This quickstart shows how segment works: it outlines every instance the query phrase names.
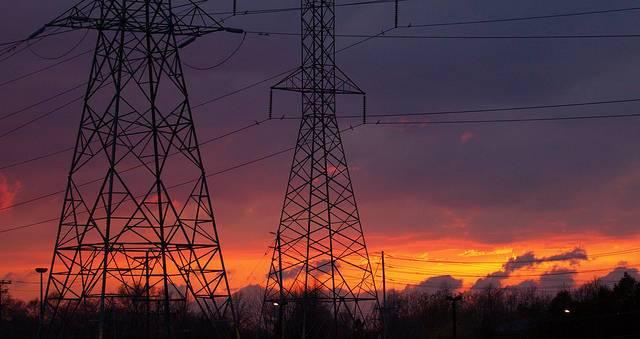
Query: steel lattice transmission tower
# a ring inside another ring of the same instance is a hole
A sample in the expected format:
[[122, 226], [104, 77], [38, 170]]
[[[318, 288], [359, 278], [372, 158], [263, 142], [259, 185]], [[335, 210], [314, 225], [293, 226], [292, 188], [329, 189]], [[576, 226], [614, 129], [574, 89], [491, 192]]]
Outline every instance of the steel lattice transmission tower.
[[364, 92], [335, 65], [335, 4], [333, 0], [302, 0], [301, 8], [302, 26], [302, 66], [271, 89], [298, 92], [302, 94], [302, 116], [296, 147], [267, 281], [263, 309], [268, 328], [272, 325], [278, 336], [307, 337], [352, 337], [359, 328], [373, 329], [375, 317], [369, 317], [378, 307], [376, 287], [358, 211], [336, 116], [336, 95], [353, 94], [364, 96]]
[[[96, 331], [98, 337], [115, 336], [113, 309], [125, 306], [146, 313], [146, 335], [152, 337], [175, 337], [177, 331], [174, 319], [183, 311], [195, 308], [218, 332], [218, 336], [235, 335], [235, 317], [207, 184], [179, 54], [180, 49], [202, 35], [227, 30], [190, 0], [84, 0], [46, 26], [96, 30], [97, 38], [76, 144], [69, 175], [47, 289], [45, 335], [49, 337], [69, 337], [72, 325], [88, 311], [99, 315], [97, 319], [88, 319], [88, 326]], [[129, 321], [132, 328], [142, 327], [139, 318], [117, 320]], [[104, 179], [92, 182], [86, 179], [100, 174]]]

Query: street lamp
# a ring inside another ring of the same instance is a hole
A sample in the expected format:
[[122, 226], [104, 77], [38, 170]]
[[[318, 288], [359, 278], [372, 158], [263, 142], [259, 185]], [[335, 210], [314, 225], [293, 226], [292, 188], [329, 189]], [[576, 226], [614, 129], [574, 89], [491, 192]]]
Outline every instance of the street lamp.
[[[35, 271], [40, 274], [40, 286], [39, 315], [38, 328], [40, 329], [41, 325], [42, 325], [44, 309], [43, 306], [44, 306], [43, 301], [43, 274], [47, 272], [48, 270], [47, 268], [43, 267], [37, 267], [39, 268], [35, 268]], [[38, 330], [38, 335], [40, 331], [41, 330]]]
[[456, 306], [457, 302], [461, 301], [463, 297], [461, 296], [463, 295], [459, 294], [455, 296], [447, 296], [446, 299], [452, 303], [452, 339], [456, 339], [457, 335], [456, 312]]

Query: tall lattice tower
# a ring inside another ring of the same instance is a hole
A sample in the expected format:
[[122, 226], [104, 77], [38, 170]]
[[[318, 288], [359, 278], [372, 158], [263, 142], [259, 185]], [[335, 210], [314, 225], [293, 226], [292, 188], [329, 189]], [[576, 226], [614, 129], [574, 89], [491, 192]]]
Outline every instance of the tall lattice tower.
[[335, 337], [355, 337], [357, 332], [373, 329], [375, 317], [368, 316], [379, 307], [374, 278], [357, 207], [336, 116], [336, 96], [342, 94], [356, 94], [364, 97], [364, 92], [335, 65], [335, 4], [333, 0], [302, 0], [301, 10], [302, 24], [302, 66], [271, 88], [302, 93], [302, 117], [290, 175], [266, 286], [263, 309], [267, 326], [273, 329], [278, 337], [314, 338]]
[[[76, 144], [63, 205], [47, 289], [44, 335], [48, 337], [117, 337], [116, 333], [136, 336], [136, 329], [148, 337], [182, 337], [177, 319], [186, 311], [200, 312], [207, 322], [213, 324], [219, 337], [236, 335], [235, 317], [209, 193], [180, 59], [179, 50], [201, 35], [227, 30], [190, 0], [84, 0], [46, 26], [96, 30], [97, 38]], [[116, 310], [124, 308], [130, 311], [116, 320]], [[76, 333], [81, 325], [94, 335]], [[97, 314], [86, 319], [84, 314]], [[91, 181], [97, 175], [103, 179]], [[86, 324], [77, 324], [85, 318]]]

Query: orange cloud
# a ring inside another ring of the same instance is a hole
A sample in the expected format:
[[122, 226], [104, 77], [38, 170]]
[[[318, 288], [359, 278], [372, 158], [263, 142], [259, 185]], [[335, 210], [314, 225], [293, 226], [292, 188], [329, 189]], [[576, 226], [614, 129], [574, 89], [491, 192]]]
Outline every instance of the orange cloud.
[[[408, 287], [427, 285], [431, 288], [437, 288], [431, 284], [424, 284], [425, 281], [447, 275], [456, 280], [462, 280], [461, 290], [471, 289], [481, 279], [487, 280], [494, 273], [493, 280], [500, 280], [502, 286], [519, 286], [527, 283], [546, 288], [569, 284], [576, 286], [600, 277], [608, 283], [616, 279], [605, 279], [615, 269], [619, 276], [624, 271], [635, 272], [640, 266], [640, 262], [632, 260], [640, 250], [637, 245], [640, 241], [640, 236], [630, 236], [625, 238], [611, 237], [591, 233], [575, 234], [553, 237], [531, 238], [498, 245], [488, 244], [472, 239], [450, 238], [425, 239], [418, 234], [412, 234], [407, 238], [400, 235], [393, 237], [386, 237], [374, 233], [369, 236], [370, 251], [373, 255], [372, 261], [377, 265], [379, 251], [385, 251], [387, 269], [386, 274], [388, 288], [401, 290]], [[528, 255], [532, 257], [528, 260], [532, 264], [520, 267], [512, 274], [504, 274], [505, 266], [524, 259]]]

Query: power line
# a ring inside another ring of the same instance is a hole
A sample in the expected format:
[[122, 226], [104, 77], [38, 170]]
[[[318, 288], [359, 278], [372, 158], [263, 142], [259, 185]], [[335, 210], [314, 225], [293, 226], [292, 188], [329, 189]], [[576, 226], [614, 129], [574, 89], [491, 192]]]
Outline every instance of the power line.
[[59, 55], [51, 57], [50, 56], [46, 56], [36, 51], [33, 47], [28, 41], [27, 43], [28, 47], [32, 54], [33, 54], [39, 58], [45, 60], [58, 60], [65, 57], [71, 53], [79, 47], [88, 35], [89, 31], [90, 30], [86, 30], [82, 37], [70, 48], [66, 51], [62, 53]]
[[[386, 265], [387, 267], [410, 271], [413, 272], [418, 272], [422, 274], [433, 275], [449, 274], [452, 275], [465, 274], [470, 273], [466, 271], [457, 271], [447, 268], [440, 266], [433, 268], [433, 266], [425, 267], [426, 266], [418, 267], [420, 266], [400, 265], [391, 263]], [[470, 266], [478, 269], [478, 271], [474, 271], [473, 274], [480, 275], [486, 275], [488, 270], [492, 270], [491, 273], [495, 273], [498, 268], [494, 267], [480, 266], [470, 265]], [[546, 269], [542, 268], [543, 269], [536, 268], [535, 270], [531, 269], [528, 271], [539, 271], [546, 272]]]
[[[597, 115], [583, 116], [571, 116], [528, 118], [499, 119], [479, 120], [456, 120], [434, 121], [379, 121], [372, 123], [367, 123], [367, 125], [406, 125], [475, 124], [502, 123], [532, 122], [555, 121], [587, 120], [596, 119], [619, 118], [639, 117], [640, 114], [634, 114]], [[554, 105], [529, 106], [517, 107], [454, 111], [429, 112], [398, 114], [374, 114], [368, 115], [369, 117], [400, 116], [425, 115], [438, 115], [489, 112], [506, 111], [528, 109], [541, 109], [545, 108], [596, 105], [611, 103], [616, 103], [636, 101], [640, 99], [627, 99], [623, 100], [619, 100], [579, 103], [562, 104]], [[68, 152], [74, 149], [69, 147], [38, 156], [6, 165], [0, 167], [0, 170], [15, 167]], [[77, 98], [72, 101], [65, 104], [64, 105], [37, 117], [30, 121], [0, 135], [0, 138], [27, 126], [81, 99]], [[230, 93], [193, 107], [198, 107], [233, 94]], [[284, 116], [279, 119], [293, 120], [291, 119], [299, 120], [299, 117]], [[353, 118], [357, 116], [342, 116], [338, 118]], [[42, 197], [48, 197], [48, 194]]]
[[[511, 275], [516, 271], [498, 271], [494, 268], [492, 269], [488, 268], [476, 267], [477, 269], [473, 271], [459, 271], [443, 268], [439, 269], [435, 268], [424, 268], [412, 266], [399, 266], [392, 264], [387, 264], [386, 267], [397, 273], [410, 274], [422, 276], [439, 276], [443, 275], [460, 276], [470, 275], [470, 277], [487, 278], [499, 278], [518, 277], [515, 275]], [[538, 274], [544, 274], [550, 271], [547, 269], [535, 269], [531, 268], [525, 271], [530, 275], [534, 276]]]
[[368, 37], [356, 42], [339, 49], [336, 50], [336, 53], [338, 53], [361, 44], [369, 41], [383, 35], [396, 29], [395, 27], [391, 27], [391, 28], [386, 29], [375, 35]]
[[[238, 89], [208, 100], [196, 105], [192, 106], [193, 109], [198, 108], [223, 99], [229, 97], [247, 90], [291, 72], [297, 69], [297, 67], [295, 67], [258, 81], [250, 84]], [[50, 111], [31, 121], [6, 132], [5, 134], [10, 134], [39, 120], [54, 113]], [[359, 41], [355, 42], [336, 51], [338, 53], [359, 45], [372, 39], [372, 36]], [[24, 161], [20, 161], [26, 163], [55, 155], [52, 153], [59, 154], [64, 152], [62, 149], [51, 153], [36, 157], [32, 160]], [[77, 101], [82, 98], [78, 98], [65, 104], [65, 106]], [[379, 33], [382, 34], [389, 31], [391, 31], [396, 28], [391, 28]], [[16, 166], [15, 164], [11, 164], [10, 167]], [[4, 135], [0, 135], [1, 139]]]
[[[50, 152], [30, 158], [5, 165], [0, 167], [0, 170], [11, 168], [48, 158], [68, 152], [73, 150], [73, 147], [68, 147], [61, 149]], [[262, 122], [257, 122], [254, 124], [250, 124], [247, 126], [242, 128], [241, 130], [244, 130], [259, 124]], [[77, 98], [72, 101], [64, 105], [70, 104], [80, 99], [81, 98]], [[214, 140], [211, 139], [200, 144], [203, 145]], [[48, 112], [45, 116], [41, 116], [40, 119], [45, 117], [54, 112]], [[21, 128], [25, 127], [29, 124], [24, 124]], [[4, 119], [6, 117], [0, 117], [0, 120]], [[30, 123], [32, 123], [38, 120], [38, 119]], [[59, 96], [57, 95], [51, 98]], [[68, 90], [64, 92], [71, 91]]]
[[[79, 96], [51, 110], [41, 114], [4, 132], [0, 133], [0, 139], [5, 137], [34, 123], [51, 115], [77, 102], [82, 100], [85, 96]], [[73, 87], [58, 93], [50, 97], [30, 105], [22, 109], [0, 116], [0, 121], [28, 110], [41, 104], [55, 99], [76, 89], [86, 84], [88, 82], [84, 82]], [[0, 86], [16, 81], [51, 68], [74, 59], [90, 52], [93, 50], [88, 50], [72, 57], [61, 61], [57, 63], [35, 71], [3, 83]], [[109, 84], [106, 83], [100, 86], [105, 86]], [[37, 158], [44, 158], [42, 155]]]
[[40, 284], [39, 282], [35, 281], [25, 281], [17, 280], [13, 280], [13, 283], [22, 284]]
[[[36, 122], [49, 116], [77, 102], [82, 101], [85, 97], [82, 95], [71, 100], [59, 106], [54, 109], [41, 114], [27, 121], [0, 134], [0, 139], [1, 139]], [[112, 81], [108, 81], [101, 84], [95, 91], [97, 91], [108, 85], [112, 83]]]
[[210, 66], [203, 67], [191, 65], [183, 60], [183, 64], [189, 68], [194, 69], [192, 70], [206, 71], [211, 70], [220, 66], [221, 66], [227, 62], [237, 54], [242, 47], [246, 39], [246, 33], [243, 33], [242, 38], [240, 42], [237, 46], [227, 57], [220, 61]]
[[39, 35], [36, 37], [30, 38], [26, 38], [12, 41], [0, 43], [0, 47], [3, 47], [12, 45], [14, 45], [9, 48], [14, 48], [18, 45], [20, 44], [37, 38], [38, 40], [37, 41], [47, 37], [58, 35], [74, 31], [73, 29], [68, 29], [70, 30], [61, 30]]
[[[473, 20], [446, 22], [423, 24], [413, 24], [396, 27], [399, 28], [412, 28], [429, 27], [450, 26], [476, 24], [493, 23], [519, 21], [547, 19], [555, 18], [593, 15], [634, 11], [640, 10], [640, 7], [630, 7], [626, 8], [577, 12], [572, 12], [533, 16]], [[296, 7], [274, 8], [269, 8], [246, 10], [239, 10], [235, 12], [230, 11], [218, 12], [210, 12], [209, 15], [224, 15], [233, 14], [237, 16], [245, 15], [278, 13], [282, 12], [301, 11], [304, 7]], [[393, 3], [397, 0], [372, 0], [370, 1], [365, 1], [337, 4], [334, 5], [337, 7], [343, 7], [367, 5]], [[0, 43], [0, 47], [9, 46], [15, 48], [19, 44], [29, 41], [29, 38], [25, 38], [8, 42]], [[39, 39], [51, 36], [63, 34], [73, 30], [62, 31], [39, 35]], [[410, 0], [398, 0], [398, 2], [405, 2]]]
[[[422, 267], [403, 265], [391, 264], [387, 264], [386, 267], [398, 270], [396, 272], [409, 274], [428, 275], [444, 275], [442, 274], [457, 276], [462, 276], [470, 274], [471, 277], [493, 277], [498, 278], [517, 277], [516, 275], [512, 275], [513, 272], [522, 268], [528, 268], [529, 272], [541, 271], [546, 273], [549, 269], [541, 268], [536, 268], [529, 266], [517, 267], [513, 270], [508, 272], [505, 271], [499, 272], [484, 273], [491, 268], [471, 265], [468, 265], [482, 270], [484, 271], [477, 271], [470, 273], [467, 271], [456, 271], [445, 268], [439, 268]], [[576, 273], [584, 273], [586, 272], [580, 271]], [[534, 275], [542, 273], [535, 273]]]
[[0, 87], [2, 87], [26, 78], [37, 74], [56, 67], [66, 63], [74, 60], [81, 56], [85, 55], [93, 51], [93, 49], [87, 50], [57, 62], [19, 76], [17, 77], [0, 83]]
[[[295, 67], [258, 81], [249, 84], [238, 89], [213, 98], [192, 106], [195, 109], [212, 103], [245, 91], [291, 72], [295, 70], [298, 67]], [[71, 151], [74, 147], [69, 147], [41, 155], [28, 159], [20, 161], [0, 167], [0, 170], [14, 167], [26, 164], [61, 154]], [[367, 38], [344, 47], [336, 52], [337, 53], [354, 47], [370, 40], [372, 38]], [[60, 193], [62, 192], [51, 192], [53, 193], [41, 197], [43, 198]], [[41, 199], [32, 199], [27, 202], [37, 201]], [[394, 28], [385, 30], [388, 31], [394, 30]], [[4, 118], [3, 116], [0, 120]]]
[[[9, 209], [32, 203], [37, 201], [61, 194], [65, 192], [64, 190], [59, 190], [57, 191], [51, 192], [22, 201], [11, 204], [6, 206], [0, 207], [0, 211]], [[262, 120], [247, 125], [229, 132], [223, 134], [219, 136], [208, 139], [200, 143], [199, 146], [205, 145], [210, 143], [232, 135], [244, 131], [248, 129], [259, 125], [268, 120]], [[130, 167], [122, 171], [122, 173], [130, 171], [141, 167], [147, 165], [145, 163]], [[78, 184], [79, 187], [94, 183], [99, 181], [102, 179], [94, 179]], [[61, 153], [68, 151], [67, 149], [58, 151], [56, 152]], [[175, 153], [170, 154], [174, 155]]]
[[[549, 286], [526, 286], [508, 285], [510, 286], [490, 287], [473, 286], [466, 288], [466, 289], [473, 290], [488, 290], [492, 289], [513, 290], [519, 290], [517, 289], [528, 290], [532, 289], [539, 290], [548, 290], [575, 289], [580, 287], [570, 287], [565, 285]], [[440, 290], [447, 285], [439, 284], [435, 284], [429, 285], [390, 278], [387, 278], [387, 280], [395, 283], [419, 288], [432, 289]], [[602, 281], [603, 284], [610, 285], [617, 283], [617, 281]], [[580, 285], [583, 286], [589, 283], [584, 283]], [[461, 289], [465, 289], [464, 287], [459, 288]]]
[[[508, 107], [500, 108], [476, 109], [449, 111], [405, 113], [368, 114], [367, 117], [399, 117], [416, 116], [439, 115], [448, 115], [477, 113], [543, 109], [597, 105], [638, 102], [640, 98], [584, 102], [577, 102], [562, 104]], [[566, 120], [579, 120], [638, 117], [640, 114], [635, 113], [633, 114], [596, 115], [580, 116], [542, 117], [536, 118], [515, 118], [480, 120], [456, 120], [434, 121], [379, 121], [369, 124], [380, 125], [418, 125], [441, 124], [471, 124], [527, 122], [555, 121]], [[83, 97], [78, 97], [51, 111], [45, 113], [35, 118], [0, 135], [0, 139], [56, 112], [67, 106], [80, 100]], [[49, 157], [55, 155], [63, 153], [70, 150], [68, 147], [63, 150], [59, 150], [29, 159], [0, 167], [2, 169], [13, 167]], [[197, 108], [255, 86], [258, 84], [255, 83], [235, 91], [204, 102], [192, 107]], [[81, 84], [73, 88], [55, 95], [50, 98], [28, 107], [29, 108], [58, 97], [75, 89], [83, 85]], [[341, 119], [362, 118], [358, 115], [345, 115], [337, 117]], [[1, 120], [27, 109], [27, 108], [0, 117]], [[301, 119], [298, 117], [284, 116], [279, 119]], [[281, 75], [289, 71], [278, 74]]]
[[58, 155], [66, 153], [70, 151], [74, 150], [74, 147], [68, 147], [66, 148], [51, 152], [41, 155], [30, 158], [5, 165], [1, 167], [0, 166], [0, 170], [3, 170], [23, 165], [40, 160], [52, 157]]
[[[387, 278], [387, 280], [396, 283], [411, 286], [430, 288], [442, 288], [442, 284], [438, 284], [434, 283], [428, 285], [426, 280], [419, 282], [403, 279]], [[573, 288], [578, 288], [582, 287], [587, 286], [595, 282], [595, 283], [608, 285], [615, 284], [619, 282], [618, 280], [604, 280], [602, 277], [588, 280], [573, 280], [574, 284], [575, 282], [581, 285]], [[503, 289], [530, 289], [530, 286], [519, 286], [510, 285], [506, 286], [501, 286], [497, 288]], [[484, 289], [495, 288], [497, 287], [480, 287], [474, 286], [474, 288], [468, 288], [471, 289]], [[551, 289], [558, 288], [554, 286], [546, 286], [542, 288], [544, 289], [548, 288]], [[534, 286], [537, 290], [541, 288], [540, 286]]]
[[35, 40], [34, 44], [37, 44], [45, 38], [50, 36], [62, 34], [72, 31], [72, 30], [55, 31], [48, 34], [42, 34], [45, 28], [41, 28], [40, 30], [34, 33], [29, 37], [9, 44], [1, 53], [0, 51], [0, 56], [4, 56], [5, 54], [9, 54], [9, 55], [0, 59], [0, 63], [5, 61], [21, 53], [26, 50], [30, 47], [29, 45], [24, 43], [30, 41]]
[[[205, 176], [207, 178], [215, 176], [235, 170], [253, 164], [287, 153], [294, 150], [297, 147], [292, 146], [266, 155], [252, 160], [247, 161], [231, 167], [209, 174]], [[194, 182], [199, 179], [193, 179], [168, 187], [169, 188], [174, 188]], [[364, 124], [353, 126], [341, 131], [341, 133], [347, 130], [352, 130], [363, 125]]]
[[633, 253], [640, 252], [640, 248], [631, 248], [629, 249], [617, 251], [607, 252], [590, 255], [590, 257], [595, 258], [611, 256], [619, 255], [624, 254], [629, 254]]
[[506, 22], [523, 21], [545, 19], [559, 18], [581, 16], [626, 12], [640, 10], [640, 7], [629, 7], [627, 8], [612, 9], [577, 12], [569, 12], [535, 16], [513, 17], [490, 19], [471, 20], [463, 21], [456, 21], [422, 24], [412, 24], [400, 26], [398, 28], [411, 28], [430, 27], [451, 26], [477, 24], [494, 23]]
[[[279, 150], [257, 158], [223, 169], [205, 176], [207, 178], [213, 177], [244, 167], [263, 161], [267, 160], [292, 151], [295, 149], [295, 146]], [[0, 234], [27, 228], [59, 220], [59, 218], [52, 218], [40, 221], [39, 221], [24, 225], [4, 228], [0, 230]], [[3, 210], [21, 205], [55, 195], [65, 192], [63, 191], [56, 191], [58, 192], [53, 192], [41, 197], [37, 197], [28, 201], [23, 202], [0, 208], [0, 211]], [[193, 179], [166, 187], [169, 189], [179, 187], [193, 182], [199, 179]], [[351, 126], [341, 132], [352, 130], [361, 126], [362, 124], [354, 126]], [[81, 186], [88, 183], [97, 182], [95, 180], [78, 185]], [[124, 171], [130, 170], [130, 168]]]
[[[631, 114], [619, 114], [597, 115], [569, 116], [544, 117], [532, 118], [512, 118], [498, 119], [476, 120], [446, 120], [424, 121], [383, 121], [379, 120], [371, 123], [365, 123], [368, 125], [419, 125], [442, 124], [460, 124], [483, 123], [503, 123], [526, 122], [551, 121], [562, 120], [583, 120], [596, 119], [619, 118], [639, 117], [640, 113], [633, 113]], [[503, 109], [473, 110], [462, 111], [438, 112], [383, 114], [367, 114], [367, 117], [385, 117], [383, 116], [403, 117], [421, 115], [437, 115], [471, 113], [491, 112], [517, 110], [518, 108], [507, 108]], [[301, 117], [287, 116], [281, 116], [280, 120], [299, 120]], [[339, 116], [338, 119], [345, 119], [362, 118], [362, 116], [349, 115], [351, 116]]]
[[50, 222], [58, 221], [60, 219], [58, 218], [52, 218], [50, 219], [44, 220], [24, 225], [6, 228], [0, 230], [0, 233], [5, 233], [18, 230], [32, 227]]
[[[611, 269], [607, 268], [608, 269], [596, 269], [577, 271], [579, 270], [555, 271], [545, 273], [529, 274], [520, 274], [516, 275], [504, 274], [496, 274], [484, 275], [478, 274], [456, 273], [451, 273], [452, 276], [462, 277], [481, 278], [508, 278], [531, 277], [553, 276], [570, 275], [608, 271], [610, 271], [616, 268]], [[412, 271], [394, 270], [394, 272], [399, 273], [405, 274], [424, 275], [430, 275], [434, 273], [416, 271]], [[387, 266], [392, 267], [391, 264]]]
[[81, 96], [74, 99], [59, 106], [52, 110], [48, 111], [33, 118], [19, 125], [1, 133], [0, 134], [0, 139], [1, 139], [11, 134], [32, 124], [53, 114], [73, 104], [82, 100], [85, 96]]
[[[28, 46], [23, 46], [20, 48], [18, 48], [19, 44], [14, 47], [8, 48], [0, 52], [0, 57], [3, 57], [0, 59], [0, 63], [4, 62], [19, 54], [28, 49]], [[6, 56], [3, 56], [7, 54], [10, 54]]]
[[250, 281], [251, 278], [253, 278], [255, 271], [259, 268], [257, 267], [262, 266], [262, 265], [265, 260], [263, 259], [267, 258], [267, 256], [271, 247], [272, 246], [267, 245], [266, 248], [266, 249], [263, 255], [253, 268], [250, 273], [246, 278], [244, 284], [247, 285]]
[[[537, 110], [574, 107], [589, 106], [615, 104], [623, 103], [640, 102], [640, 98], [630, 98], [628, 99], [619, 99], [577, 102], [553, 104], [521, 106], [499, 107], [495, 107], [483, 109], [446, 110], [440, 111], [423, 112], [401, 113], [389, 113], [367, 114], [367, 117], [398, 117], [417, 116], [440, 115], [451, 115], [477, 113], [502, 112], [509, 111], [532, 110]], [[339, 118], [362, 118], [362, 115], [340, 115]]]
[[[419, 262], [424, 263], [432, 263], [455, 264], [505, 264], [509, 261], [468, 261], [450, 260], [428, 259], [423, 259], [399, 255], [387, 254], [387, 257], [403, 261]], [[589, 254], [588, 257], [592, 259], [603, 257], [614, 256], [624, 254], [628, 254], [640, 252], [640, 248], [631, 248], [623, 250]], [[573, 260], [570, 258], [568, 259], [555, 259], [551, 260], [547, 259], [541, 260], [542, 259], [526, 260], [519, 260], [513, 262], [515, 263], [532, 263], [556, 261], [562, 261]], [[507, 260], [517, 259], [516, 257], [512, 257]]]
[[227, 97], [229, 97], [247, 90], [274, 79], [291, 72], [298, 68], [292, 68], [274, 75], [267, 78], [250, 84], [233, 91], [224, 94], [205, 101], [199, 104], [193, 106], [192, 108], [198, 108], [209, 104], [213, 102], [218, 101]]
[[[381, 34], [377, 35], [365, 34], [336, 34], [335, 37], [350, 38], [368, 38], [391, 39], [405, 39], [426, 40], [430, 39], [437, 40], [456, 40], [479, 39], [495, 39], [499, 40], [512, 39], [581, 39], [634, 38], [640, 37], [640, 34], [593, 34], [571, 35], [389, 35]], [[292, 32], [258, 31], [245, 31], [249, 34], [254, 34], [260, 36], [269, 36], [273, 35], [280, 36], [300, 36], [300, 33]]]
[[[211, 12], [206, 14], [213, 15], [222, 15], [241, 16], [245, 15], [266, 14], [270, 14], [286, 12], [290, 12], [299, 11], [308, 8], [299, 6], [297, 7], [271, 8], [256, 9], [248, 10], [227, 11], [219, 12]], [[344, 3], [335, 4], [334, 7], [347, 7], [356, 6], [371, 5], [391, 3], [395, 3], [397, 0], [371, 0], [369, 1], [364, 1]], [[398, 2], [405, 2], [410, 0], [398, 0]]]
[[[425, 263], [431, 263], [454, 264], [505, 264], [507, 261], [468, 261], [446, 260], [424, 259], [413, 258], [407, 257], [400, 257], [395, 255], [387, 254], [387, 258], [397, 259], [397, 260], [414, 262]], [[530, 260], [528, 261], [518, 261], [518, 263], [523, 263], [528, 262], [533, 263], [538, 261]]]
[[640, 113], [635, 113], [631, 114], [596, 115], [570, 116], [549, 117], [529, 118], [516, 118], [498, 119], [476, 120], [450, 120], [428, 121], [378, 121], [371, 124], [376, 125], [421, 125], [444, 124], [480, 124], [503, 123], [531, 122], [552, 121], [583, 120], [615, 118], [620, 118], [639, 117]]
[[[250, 89], [267, 82], [280, 77], [288, 73], [295, 71], [298, 67], [296, 66], [258, 81], [249, 84], [236, 90], [226, 93], [222, 95], [203, 102], [199, 104], [192, 106], [192, 108], [196, 108], [204, 106], [216, 101], [226, 98]], [[371, 36], [350, 44], [335, 51], [339, 53], [357, 46], [368, 41], [369, 41], [377, 36], [394, 30], [395, 28], [392, 27], [384, 30], [376, 35]]]
[[[476, 273], [460, 272], [440, 269], [423, 269], [413, 266], [399, 265], [391, 264], [386, 267], [392, 268], [394, 272], [407, 274], [428, 275], [437, 275], [446, 274], [454, 276], [485, 278], [494, 278], [527, 277], [532, 276], [532, 277], [552, 275], [562, 275], [586, 273], [617, 269], [621, 267], [619, 266], [612, 268], [589, 270], [583, 270], [581, 271], [577, 270], [555, 271], [542, 273], [513, 275], [506, 272], [496, 272], [487, 274], [485, 273]], [[636, 265], [626, 265], [629, 266], [638, 266]]]
[[60, 97], [77, 89], [86, 85], [86, 81], [75, 86], [58, 93], [52, 96], [46, 98], [33, 104], [31, 104], [25, 107], [9, 113], [0, 116], [0, 121], [8, 118], [23, 112]]
[[[85, 96], [81, 96], [75, 98], [52, 110], [44, 113], [28, 121], [5, 132], [0, 134], [0, 138], [2, 138], [53, 114], [70, 105], [83, 99]], [[30, 163], [39, 160], [47, 158], [73, 150], [72, 146], [66, 148], [43, 154], [29, 159], [23, 160], [0, 167], [0, 170]], [[0, 116], [0, 120], [10, 117], [46, 102], [53, 100], [86, 84], [88, 82], [84, 82], [39, 102], [30, 105], [22, 109]], [[199, 104], [192, 106], [193, 109], [201, 107], [208, 104], [222, 99], [240, 92], [247, 89], [258, 85], [259, 83], [255, 83], [240, 89], [215, 98], [211, 99]], [[261, 83], [269, 80], [266, 80], [259, 82]]]
[[[236, 90], [224, 94], [192, 106], [193, 109], [201, 107], [234, 95], [242, 92], [291, 72], [298, 68], [295, 67], [266, 78], [249, 84]], [[4, 166], [3, 168], [15, 167], [16, 166], [32, 162], [64, 153], [74, 149], [72, 148], [67, 148], [52, 152], [39, 156]], [[20, 206], [50, 197], [59, 194], [64, 193], [64, 191], [55, 191], [57, 192], [52, 192], [24, 201], [0, 208], [0, 211], [14, 207]], [[371, 40], [370, 38], [367, 38], [344, 47], [336, 52], [337, 53], [344, 51], [359, 45], [364, 42]], [[395, 28], [391, 28], [384, 31], [390, 31]]]

